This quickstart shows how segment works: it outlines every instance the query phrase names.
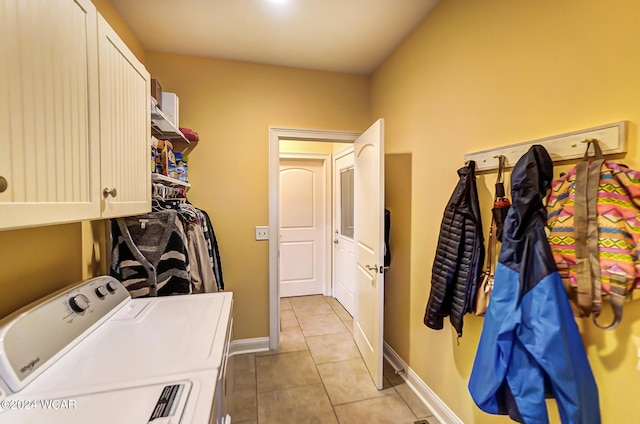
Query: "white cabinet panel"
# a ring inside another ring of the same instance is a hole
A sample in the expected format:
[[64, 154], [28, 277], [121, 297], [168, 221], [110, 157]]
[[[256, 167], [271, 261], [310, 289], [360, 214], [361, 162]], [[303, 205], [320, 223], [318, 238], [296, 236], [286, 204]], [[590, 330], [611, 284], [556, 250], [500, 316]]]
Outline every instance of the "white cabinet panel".
[[115, 33], [102, 17], [98, 16], [100, 93], [101, 189], [112, 193], [103, 198], [102, 217], [128, 216], [145, 213], [151, 210], [150, 140], [151, 136], [149, 99], [150, 95], [150, 77], [147, 71]]
[[0, 228], [16, 228], [50, 223], [74, 221], [96, 217], [100, 214], [99, 169], [96, 165], [99, 153], [98, 114], [98, 86], [95, 6], [88, 0], [29, 1], [5, 0], [0, 3], [0, 55], [4, 58], [0, 73], [0, 175], [7, 180], [7, 189], [0, 194]]
[[[0, 193], [0, 230], [138, 214], [150, 211], [150, 148], [149, 73], [97, 12], [90, 0], [1, 0], [0, 5], [0, 55], [5, 59], [0, 69], [0, 175], [7, 183], [7, 188]], [[103, 196], [105, 187], [110, 194]]]

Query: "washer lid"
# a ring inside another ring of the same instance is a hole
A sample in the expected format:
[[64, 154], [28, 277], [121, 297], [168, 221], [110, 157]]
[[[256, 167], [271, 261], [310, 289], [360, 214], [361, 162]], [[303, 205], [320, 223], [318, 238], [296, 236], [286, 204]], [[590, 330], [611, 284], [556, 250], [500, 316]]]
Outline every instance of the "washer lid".
[[52, 391], [91, 387], [97, 385], [135, 381], [157, 376], [209, 369], [219, 369], [222, 365], [232, 306], [232, 292], [133, 299], [129, 302], [38, 378], [35, 383], [39, 391]]

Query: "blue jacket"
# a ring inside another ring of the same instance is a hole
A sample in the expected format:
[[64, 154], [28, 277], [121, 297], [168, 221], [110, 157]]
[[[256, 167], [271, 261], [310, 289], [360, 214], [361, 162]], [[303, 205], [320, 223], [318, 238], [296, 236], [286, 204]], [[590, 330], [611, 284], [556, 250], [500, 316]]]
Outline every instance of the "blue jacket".
[[582, 424], [601, 423], [597, 387], [561, 280], [556, 268], [544, 229], [546, 214], [543, 202], [553, 177], [552, 160], [543, 146], [535, 145], [517, 162], [512, 175], [512, 204], [505, 222], [503, 242], [495, 275], [494, 288], [485, 320], [469, 382], [469, 392], [480, 409], [491, 414], [509, 415], [513, 420], [529, 424], [549, 422], [544, 397], [556, 397], [562, 423]]

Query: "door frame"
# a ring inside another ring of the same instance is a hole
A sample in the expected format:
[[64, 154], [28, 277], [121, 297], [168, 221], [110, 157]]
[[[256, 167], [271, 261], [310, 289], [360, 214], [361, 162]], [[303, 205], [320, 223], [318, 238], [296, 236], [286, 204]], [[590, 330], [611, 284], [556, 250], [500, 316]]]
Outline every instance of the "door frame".
[[[324, 177], [323, 206], [325, 222], [323, 223], [324, 227], [322, 238], [323, 242], [322, 246], [323, 252], [323, 265], [325, 277], [322, 286], [322, 292], [325, 296], [330, 294], [328, 280], [331, 275], [331, 261], [329, 255], [330, 253], [328, 248], [331, 242], [332, 220], [331, 201], [331, 179], [333, 170], [332, 155], [327, 153], [314, 153], [280, 152], [279, 159], [294, 159], [321, 162], [323, 167]], [[278, 234], [280, 228], [278, 224]], [[280, 280], [278, 274], [278, 282]]]
[[280, 315], [280, 300], [279, 283], [280, 279], [279, 264], [279, 173], [280, 149], [279, 144], [280, 140], [293, 140], [315, 142], [339, 142], [352, 143], [361, 134], [357, 132], [324, 130], [269, 126], [269, 348], [274, 351], [280, 348], [280, 331], [279, 327]]

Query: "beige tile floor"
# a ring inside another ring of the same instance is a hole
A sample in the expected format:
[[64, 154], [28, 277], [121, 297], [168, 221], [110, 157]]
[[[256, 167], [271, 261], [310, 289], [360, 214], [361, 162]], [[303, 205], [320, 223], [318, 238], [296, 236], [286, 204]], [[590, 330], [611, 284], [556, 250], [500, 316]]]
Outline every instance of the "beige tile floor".
[[306, 423], [375, 424], [411, 424], [420, 420], [429, 424], [439, 424], [436, 419], [401, 378], [395, 375], [393, 368], [385, 361], [383, 390], [379, 391], [375, 388], [352, 337], [353, 319], [335, 298], [317, 295], [281, 299], [281, 348], [277, 351], [237, 355], [230, 360], [229, 400], [232, 422], [238, 424], [302, 424]]

